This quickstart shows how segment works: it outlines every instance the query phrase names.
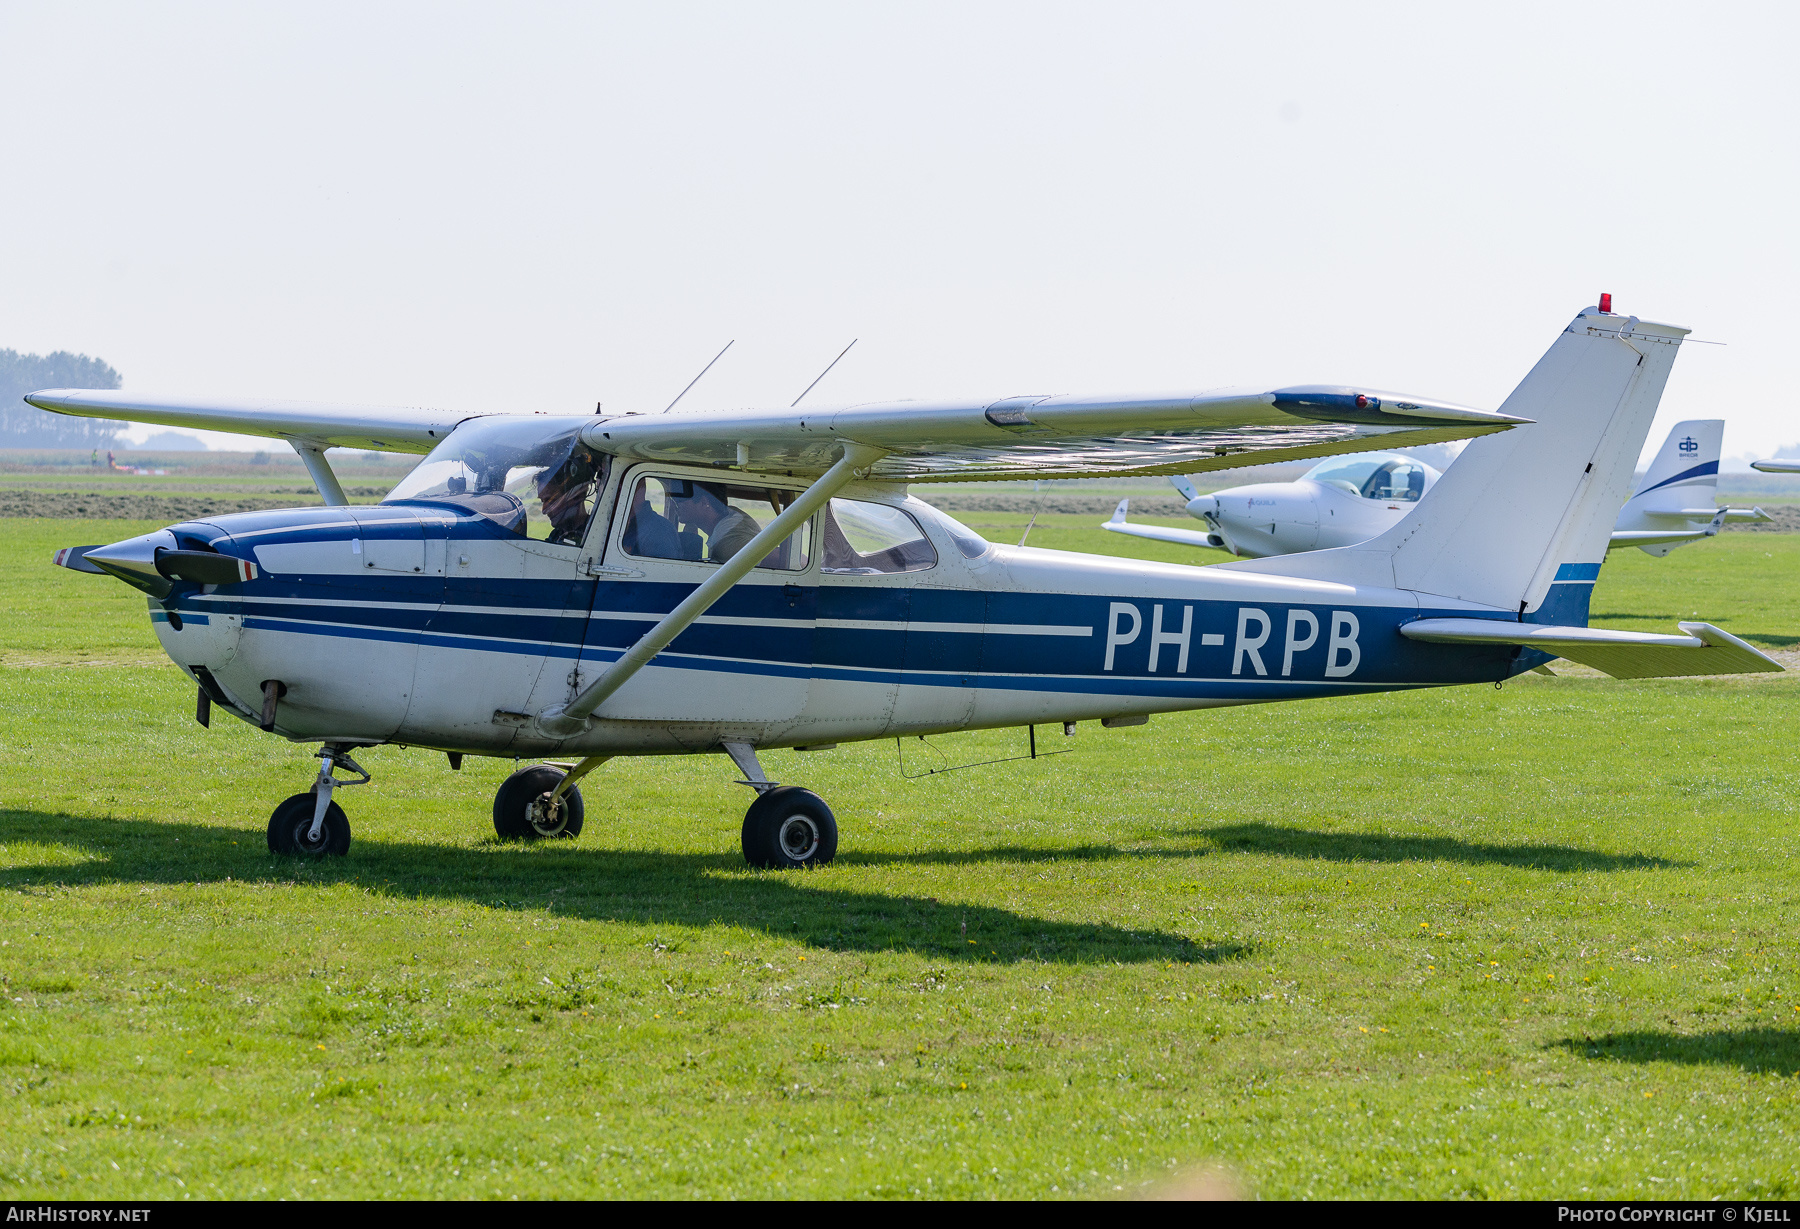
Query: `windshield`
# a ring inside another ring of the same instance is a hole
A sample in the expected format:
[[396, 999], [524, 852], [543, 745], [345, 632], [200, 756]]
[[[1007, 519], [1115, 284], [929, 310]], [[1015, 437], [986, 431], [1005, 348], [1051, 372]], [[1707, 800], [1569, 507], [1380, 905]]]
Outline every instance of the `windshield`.
[[609, 456], [592, 452], [578, 442], [580, 420], [529, 416], [490, 416], [464, 421], [392, 490], [383, 503], [427, 502], [450, 505], [486, 517], [515, 535], [539, 537], [554, 543], [579, 545], [594, 507], [597, 488], [604, 480]]
[[1438, 475], [1436, 470], [1412, 458], [1396, 454], [1358, 454], [1325, 460], [1304, 475], [1305, 479], [1336, 488], [1352, 495], [1371, 500], [1416, 502]]

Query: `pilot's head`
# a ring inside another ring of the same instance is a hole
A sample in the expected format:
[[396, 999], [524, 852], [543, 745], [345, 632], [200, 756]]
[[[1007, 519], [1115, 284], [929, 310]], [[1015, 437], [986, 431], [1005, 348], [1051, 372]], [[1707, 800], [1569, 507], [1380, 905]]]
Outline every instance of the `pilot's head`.
[[671, 506], [674, 520], [709, 531], [727, 511], [727, 505], [707, 484], [686, 481], [671, 485]]

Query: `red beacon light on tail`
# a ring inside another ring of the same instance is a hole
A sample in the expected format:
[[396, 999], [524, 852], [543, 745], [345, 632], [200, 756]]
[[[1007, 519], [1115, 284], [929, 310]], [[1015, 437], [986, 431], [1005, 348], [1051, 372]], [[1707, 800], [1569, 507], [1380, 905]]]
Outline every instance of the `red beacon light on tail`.
[[1612, 295], [1609, 293], [1602, 293], [1599, 297], [1599, 312], [1606, 314], [1611, 314], [1613, 310], [1612, 305]]

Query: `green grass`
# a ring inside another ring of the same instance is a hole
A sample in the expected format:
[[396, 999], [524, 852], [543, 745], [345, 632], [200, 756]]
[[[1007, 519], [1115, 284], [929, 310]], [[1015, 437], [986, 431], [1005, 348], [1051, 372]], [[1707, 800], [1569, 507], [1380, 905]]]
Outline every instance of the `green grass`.
[[[1800, 987], [1794, 978], [1796, 773], [1789, 679], [1620, 682], [1569, 678], [1161, 717], [1139, 730], [1080, 729], [1070, 755], [910, 781], [896, 775], [891, 743], [766, 757], [773, 775], [816, 787], [839, 811], [844, 853], [810, 875], [747, 871], [735, 849], [745, 795], [724, 757], [611, 762], [586, 785], [588, 827], [578, 842], [513, 848], [491, 840], [491, 792], [512, 765], [381, 748], [365, 756], [376, 783], [343, 795], [357, 838], [348, 859], [312, 864], [266, 854], [266, 812], [311, 775], [306, 753], [227, 719], [200, 731], [187, 684], [171, 666], [58, 664], [155, 659], [141, 600], [116, 583], [44, 567], [53, 545], [127, 537], [142, 525], [20, 521], [0, 524], [8, 597], [0, 725], [0, 1190], [15, 1198], [676, 1196], [1121, 1196], [1214, 1163], [1260, 1196], [1708, 1198], [1800, 1193]], [[1632, 552], [1609, 560], [1594, 603], [1614, 624], [1702, 615], [1764, 645], [1800, 640], [1780, 594], [1800, 557], [1800, 535], [1728, 535], [1657, 562]], [[1035, 528], [1032, 544], [1148, 548], [1071, 520]], [[1016, 737], [941, 739], [947, 755], [995, 753]]]

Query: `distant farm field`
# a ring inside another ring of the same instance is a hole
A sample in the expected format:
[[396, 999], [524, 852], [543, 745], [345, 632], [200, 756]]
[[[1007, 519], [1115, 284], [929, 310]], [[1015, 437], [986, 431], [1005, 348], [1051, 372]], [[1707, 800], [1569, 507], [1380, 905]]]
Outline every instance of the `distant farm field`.
[[[494, 841], [487, 808], [511, 764], [381, 748], [363, 757], [376, 782], [342, 795], [356, 838], [348, 858], [318, 864], [271, 858], [263, 841], [268, 810], [311, 777], [309, 753], [226, 718], [196, 727], [190, 686], [155, 648], [140, 598], [121, 584], [48, 567], [55, 546], [117, 540], [156, 522], [0, 519], [8, 588], [0, 635], [0, 1188], [11, 1198], [381, 1197], [1130, 1197], [1213, 1172], [1212, 1182], [1263, 1197], [1800, 1197], [1800, 906], [1795, 682], [1790, 676], [1628, 683], [1582, 677], [1159, 717], [1135, 730], [1038, 731], [1056, 757], [907, 780], [889, 743], [766, 757], [773, 776], [816, 788], [838, 812], [844, 840], [835, 864], [807, 875], [748, 870], [736, 848], [746, 792], [723, 756], [611, 762], [586, 784], [587, 826], [579, 841], [517, 848]], [[1660, 559], [1615, 551], [1595, 593], [1596, 624], [1654, 631], [1697, 616], [1784, 655], [1800, 644], [1800, 534], [1730, 534]], [[1101, 533], [1090, 516], [1045, 515], [1030, 544], [1199, 562], [1223, 557]], [[1023, 731], [910, 743], [907, 769], [1018, 752]], [[1016, 542], [1026, 514], [968, 512], [991, 538]]]

